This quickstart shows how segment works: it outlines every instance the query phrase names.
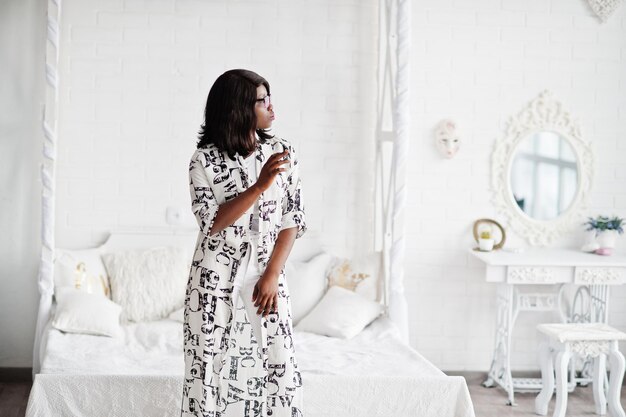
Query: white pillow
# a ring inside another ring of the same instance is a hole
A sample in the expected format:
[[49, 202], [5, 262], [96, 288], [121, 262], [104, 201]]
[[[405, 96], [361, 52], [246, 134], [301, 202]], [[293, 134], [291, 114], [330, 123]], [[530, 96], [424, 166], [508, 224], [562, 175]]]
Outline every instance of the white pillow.
[[92, 294], [72, 288], [63, 288], [56, 295], [57, 302], [55, 316], [51, 326], [64, 332], [115, 337], [121, 336], [122, 332], [120, 324], [120, 316], [122, 307], [101, 294]]
[[289, 260], [303, 262], [311, 259], [322, 252], [324, 247], [321, 241], [321, 233], [308, 228], [306, 233], [295, 241], [293, 246], [289, 254]]
[[89, 293], [100, 294], [110, 298], [110, 290], [109, 283], [105, 267], [101, 259], [102, 247], [81, 250], [55, 249], [54, 264], [54, 276], [55, 294], [62, 288], [75, 288]]
[[357, 335], [382, 312], [382, 306], [377, 302], [369, 300], [354, 292], [339, 286], [331, 286], [322, 299], [307, 316], [302, 319], [294, 328], [298, 331], [305, 331], [338, 338], [349, 339]]
[[291, 305], [292, 321], [295, 326], [304, 316], [310, 312], [313, 308], [322, 298], [327, 288], [326, 273], [333, 258], [329, 253], [322, 253], [305, 262], [291, 261], [288, 259], [285, 266], [285, 273], [287, 281], [287, 285], [291, 301]]
[[380, 301], [382, 297], [382, 292], [380, 289], [382, 279], [380, 279], [381, 252], [373, 252], [354, 259], [340, 258], [335, 258], [328, 273], [328, 287], [339, 286], [355, 292], [372, 301]]
[[182, 322], [184, 322], [184, 307], [181, 307], [181, 308], [171, 313], [168, 317], [171, 320]]
[[156, 247], [154, 248], [129, 250], [103, 254], [102, 258], [108, 273], [111, 285], [111, 299], [123, 307], [121, 318], [123, 323], [130, 321], [137, 322], [158, 320], [166, 317], [171, 313], [183, 306], [191, 261], [187, 249], [180, 247]]

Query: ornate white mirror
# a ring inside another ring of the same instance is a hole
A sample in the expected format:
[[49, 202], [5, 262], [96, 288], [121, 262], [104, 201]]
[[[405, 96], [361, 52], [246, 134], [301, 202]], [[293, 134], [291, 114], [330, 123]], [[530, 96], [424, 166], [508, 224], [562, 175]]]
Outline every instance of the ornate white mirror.
[[544, 91], [515, 116], [510, 118], [503, 136], [496, 141], [492, 157], [492, 188], [495, 206], [506, 218], [509, 225], [532, 245], [547, 245], [563, 234], [571, 230], [582, 223], [590, 189], [593, 172], [593, 156], [589, 142], [582, 138], [579, 124], [548, 91]]

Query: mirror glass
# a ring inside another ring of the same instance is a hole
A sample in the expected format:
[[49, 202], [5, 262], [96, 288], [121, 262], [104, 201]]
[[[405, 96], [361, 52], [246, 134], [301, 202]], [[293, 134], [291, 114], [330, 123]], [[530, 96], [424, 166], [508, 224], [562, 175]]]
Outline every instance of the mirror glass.
[[578, 184], [578, 166], [576, 154], [570, 143], [564, 136], [552, 131], [542, 131], [533, 133], [521, 140], [514, 154], [510, 174], [510, 188], [513, 194], [512, 198], [520, 209], [528, 216], [536, 220], [548, 220], [556, 218], [570, 207], [576, 195]]

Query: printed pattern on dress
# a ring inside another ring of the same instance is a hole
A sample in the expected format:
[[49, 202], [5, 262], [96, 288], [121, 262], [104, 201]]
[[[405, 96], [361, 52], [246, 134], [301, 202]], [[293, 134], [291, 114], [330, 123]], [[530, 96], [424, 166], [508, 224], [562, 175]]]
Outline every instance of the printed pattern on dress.
[[[247, 189], [250, 185], [243, 157], [237, 154], [234, 159], [212, 146], [194, 151], [189, 165], [190, 191], [193, 212], [200, 227], [186, 291], [183, 330], [185, 370], [181, 416], [224, 417], [303, 417], [303, 384], [294, 349], [290, 298], [283, 267], [278, 277], [278, 305], [276, 311], [262, 318], [262, 340], [258, 341], [253, 335], [252, 326], [242, 303], [233, 309], [232, 290], [237, 274], [245, 274], [242, 263], [251, 245], [248, 232], [252, 218], [252, 207], [233, 224], [214, 234], [209, 235], [220, 205]], [[297, 227], [297, 239], [305, 233], [306, 227], [298, 163], [295, 151], [288, 141], [278, 138], [257, 141], [257, 173], [271, 154], [289, 149], [291, 162], [290, 170], [277, 174], [273, 185], [265, 191], [257, 201], [260, 217], [260, 231], [257, 254], [259, 265], [264, 270], [271, 256], [277, 237], [281, 230]]]

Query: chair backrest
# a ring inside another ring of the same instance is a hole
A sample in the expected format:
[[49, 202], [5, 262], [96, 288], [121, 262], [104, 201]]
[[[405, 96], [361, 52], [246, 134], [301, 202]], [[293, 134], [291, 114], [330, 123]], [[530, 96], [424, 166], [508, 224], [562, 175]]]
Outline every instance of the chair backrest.
[[574, 296], [567, 321], [571, 323], [607, 323], [608, 319], [606, 301], [608, 298], [607, 294], [608, 288], [604, 285], [591, 285], [589, 286], [582, 286], [578, 288]]

